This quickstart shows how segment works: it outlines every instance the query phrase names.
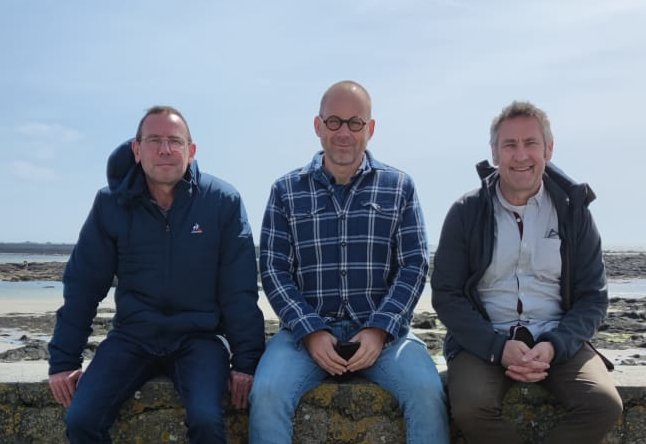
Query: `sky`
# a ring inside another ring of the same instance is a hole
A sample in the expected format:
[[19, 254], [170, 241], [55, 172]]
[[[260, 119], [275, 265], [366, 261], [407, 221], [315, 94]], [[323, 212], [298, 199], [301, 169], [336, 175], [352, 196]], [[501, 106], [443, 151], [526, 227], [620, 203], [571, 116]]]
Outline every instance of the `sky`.
[[106, 185], [106, 159], [114, 148], [133, 135], [145, 110], [160, 103], [174, 106], [185, 115], [197, 146], [198, 167], [231, 183], [241, 192], [257, 243], [271, 183], [283, 174], [306, 164], [321, 147], [312, 127], [322, 93], [333, 83], [350, 78], [364, 85], [372, 96], [375, 133], [368, 147], [377, 159], [411, 174], [423, 208], [430, 245], [436, 245], [447, 209], [462, 194], [479, 186], [475, 163], [491, 158], [488, 143], [490, 120], [513, 100], [529, 100], [549, 114], [555, 141], [552, 161], [575, 180], [589, 183], [598, 198], [590, 205], [606, 249], [646, 248], [646, 200], [643, 196], [646, 185], [646, 110], [646, 2], [639, 0], [590, 1], [584, 0], [503, 1], [451, 0], [260, 1], [195, 1], [145, 0], [107, 2], [27, 0], [4, 3], [0, 21], [0, 134], [3, 144], [0, 166], [0, 242], [75, 242], [98, 189]]

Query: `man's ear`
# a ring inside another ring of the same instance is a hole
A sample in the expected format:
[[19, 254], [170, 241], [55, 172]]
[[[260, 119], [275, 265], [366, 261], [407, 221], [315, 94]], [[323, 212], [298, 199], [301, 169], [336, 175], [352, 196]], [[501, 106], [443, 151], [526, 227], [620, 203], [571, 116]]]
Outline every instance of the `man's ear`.
[[319, 116], [315, 116], [314, 119], [314, 124], [315, 132], [318, 137], [321, 137], [321, 119]]
[[188, 148], [189, 150], [189, 163], [190, 165], [193, 161], [195, 157], [196, 151], [196, 144], [194, 143], [190, 143]]
[[139, 150], [140, 152], [140, 143], [135, 139], [134, 138], [131, 144], [131, 148], [135, 159], [136, 164], [140, 162]]
[[553, 153], [553, 148], [554, 142], [552, 141], [546, 146], [545, 151], [545, 159], [546, 161], [550, 161], [552, 157]]
[[496, 166], [498, 166], [499, 161], [498, 150], [494, 145], [491, 145], [491, 149], [493, 165]]

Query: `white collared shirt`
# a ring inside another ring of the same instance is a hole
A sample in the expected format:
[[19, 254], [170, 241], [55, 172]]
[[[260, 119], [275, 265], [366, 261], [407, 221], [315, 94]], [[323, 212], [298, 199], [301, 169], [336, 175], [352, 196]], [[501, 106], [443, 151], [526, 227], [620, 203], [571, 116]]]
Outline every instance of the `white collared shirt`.
[[[552, 201], [542, 184], [537, 194], [529, 199], [525, 206], [512, 206], [503, 196], [498, 183], [493, 201], [495, 222], [493, 259], [478, 285], [478, 289], [485, 307], [495, 329], [508, 334], [511, 327], [519, 324], [528, 328], [536, 339], [542, 333], [555, 329], [563, 315], [560, 292], [561, 262], [560, 250], [561, 242], [558, 232], [558, 217]], [[523, 229], [523, 234], [521, 239], [518, 220], [514, 213], [519, 214]], [[522, 313], [518, 312], [519, 300], [522, 306]]]

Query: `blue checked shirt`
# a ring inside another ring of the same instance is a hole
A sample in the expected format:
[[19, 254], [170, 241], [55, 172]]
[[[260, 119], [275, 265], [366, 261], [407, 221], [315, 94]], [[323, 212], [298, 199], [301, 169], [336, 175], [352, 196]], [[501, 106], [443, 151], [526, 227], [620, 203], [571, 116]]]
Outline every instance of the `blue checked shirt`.
[[273, 184], [263, 220], [260, 245], [260, 265], [263, 287], [272, 306], [284, 326], [292, 331], [297, 341], [312, 332], [328, 328], [326, 323], [339, 319], [351, 319], [363, 328], [376, 327], [385, 330], [395, 339], [407, 333], [414, 308], [425, 286], [429, 265], [429, 256], [422, 213], [412, 179], [407, 174], [379, 162], [367, 150], [363, 163], [351, 183], [344, 199], [339, 196], [322, 166], [323, 155], [320, 151], [307, 166], [287, 174]]

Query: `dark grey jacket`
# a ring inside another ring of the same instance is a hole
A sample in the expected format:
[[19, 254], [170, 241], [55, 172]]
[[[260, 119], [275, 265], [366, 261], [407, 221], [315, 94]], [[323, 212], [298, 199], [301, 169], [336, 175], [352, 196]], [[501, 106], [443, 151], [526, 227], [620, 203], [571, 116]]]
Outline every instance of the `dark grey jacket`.
[[[444, 221], [439, 244], [434, 257], [434, 268], [431, 281], [433, 305], [440, 319], [447, 329], [444, 350], [447, 362], [463, 349], [493, 364], [500, 364], [507, 336], [494, 330], [477, 290], [477, 285], [492, 260], [494, 241], [494, 223], [493, 198], [499, 177], [497, 169], [484, 160], [476, 166], [482, 181], [481, 188], [466, 194], [453, 204]], [[562, 265], [560, 290], [564, 315], [557, 328], [540, 336], [537, 341], [550, 341], [555, 349], [554, 364], [566, 362], [594, 335], [606, 314], [608, 303], [607, 286], [600, 237], [588, 207], [596, 196], [588, 185], [576, 183], [552, 164], [548, 162], [543, 179], [546, 190], [554, 202], [558, 218]]]

